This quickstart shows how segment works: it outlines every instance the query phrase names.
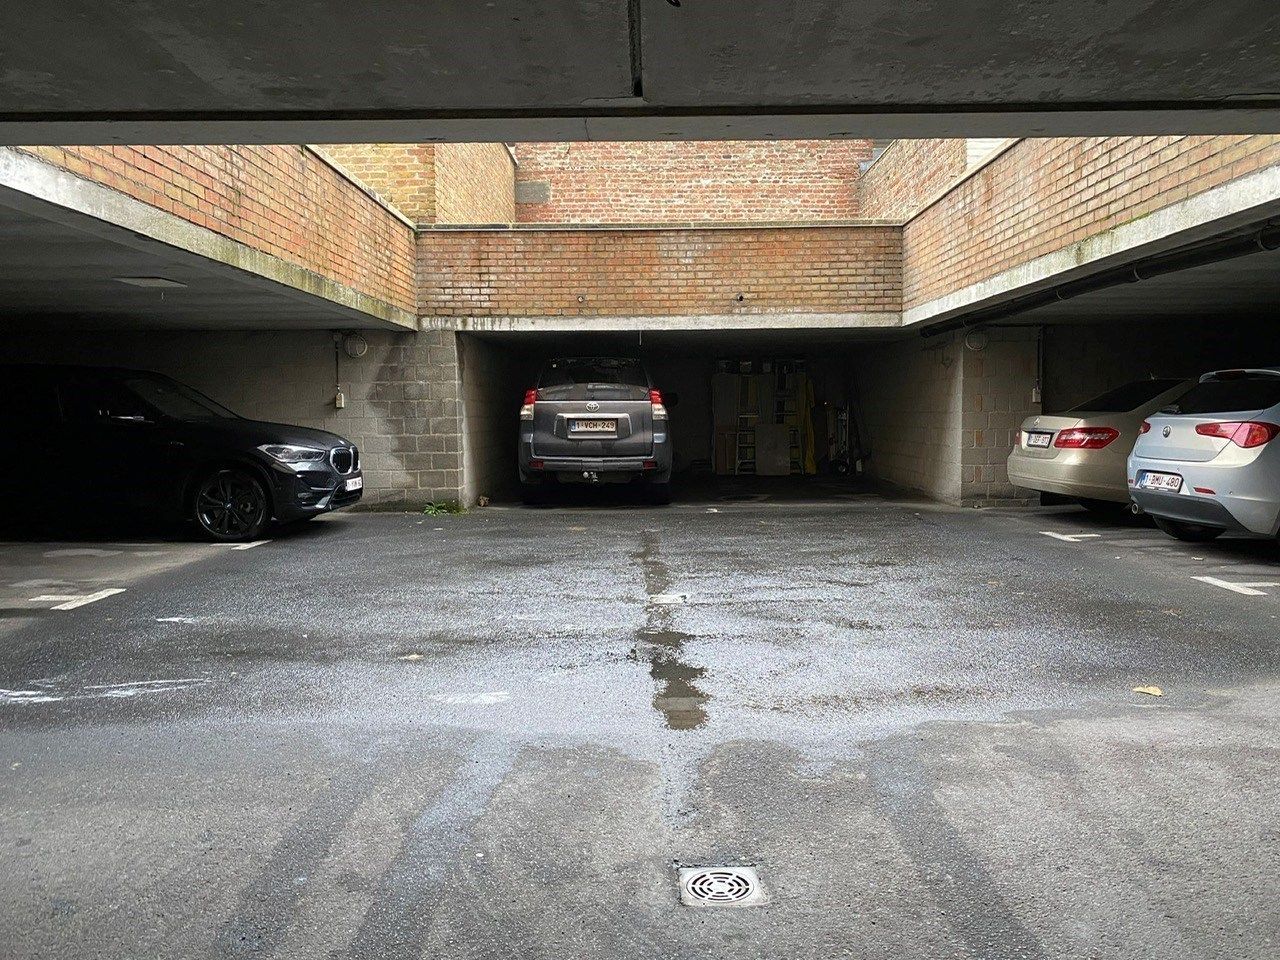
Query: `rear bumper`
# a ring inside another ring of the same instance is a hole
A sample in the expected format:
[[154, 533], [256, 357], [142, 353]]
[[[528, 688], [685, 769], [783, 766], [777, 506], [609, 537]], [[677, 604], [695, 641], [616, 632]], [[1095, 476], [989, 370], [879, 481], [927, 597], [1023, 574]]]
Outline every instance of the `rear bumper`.
[[1071, 497], [1127, 503], [1130, 498], [1122, 466], [1112, 469], [1105, 465], [1099, 466], [1067, 461], [1066, 459], [1047, 459], [1023, 456], [1016, 449], [1008, 459], [1007, 470], [1010, 483], [1019, 487]]
[[[531, 442], [521, 439], [518, 466], [520, 481], [526, 484], [555, 482], [570, 483], [592, 483], [598, 479], [610, 482], [625, 482], [631, 480], [644, 480], [651, 483], [666, 483], [670, 481], [672, 470], [672, 450], [669, 442], [655, 443], [652, 455], [644, 457], [533, 457]], [[540, 463], [542, 467], [535, 469], [531, 463]]]
[[1206, 497], [1138, 490], [1134, 489], [1132, 499], [1147, 513], [1157, 517], [1226, 530], [1249, 532], [1230, 512], [1224, 505], [1216, 500]]
[[[1248, 533], [1265, 537], [1275, 537], [1280, 529], [1280, 493], [1267, 480], [1267, 472], [1240, 465], [1157, 460], [1133, 456], [1129, 462], [1129, 476], [1135, 484], [1129, 490], [1131, 498], [1148, 513], [1163, 518]], [[1147, 471], [1179, 474], [1183, 479], [1182, 489], [1177, 493], [1143, 490], [1136, 485]], [[1212, 494], [1195, 492], [1197, 487], [1216, 491]]]

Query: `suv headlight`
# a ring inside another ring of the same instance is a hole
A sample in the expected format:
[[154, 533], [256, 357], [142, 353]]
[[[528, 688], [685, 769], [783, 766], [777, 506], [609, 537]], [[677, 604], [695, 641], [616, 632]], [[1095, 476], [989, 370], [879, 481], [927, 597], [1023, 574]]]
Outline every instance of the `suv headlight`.
[[290, 464], [318, 462], [324, 459], [325, 451], [321, 449], [285, 444], [264, 444], [257, 448], [279, 462]]

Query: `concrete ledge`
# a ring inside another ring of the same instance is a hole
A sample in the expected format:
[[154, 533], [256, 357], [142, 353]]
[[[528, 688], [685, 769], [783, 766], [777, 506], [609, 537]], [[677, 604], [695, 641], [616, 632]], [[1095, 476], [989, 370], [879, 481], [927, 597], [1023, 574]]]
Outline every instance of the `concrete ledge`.
[[894, 312], [828, 313], [763, 312], [759, 313], [656, 316], [578, 316], [442, 317], [424, 316], [419, 318], [422, 329], [467, 332], [576, 332], [669, 331], [734, 331], [799, 329], [901, 330], [901, 314]]
[[147, 251], [153, 241], [238, 270], [306, 297], [322, 299], [352, 312], [354, 320], [372, 321], [371, 327], [418, 330], [414, 313], [363, 293], [299, 265], [251, 247], [15, 149], [0, 146], [0, 204], [101, 236], [122, 245]]
[[951, 319], [978, 308], [983, 308], [1116, 266], [1139, 255], [1147, 256], [1199, 241], [1251, 223], [1280, 211], [1280, 166], [1273, 166], [1221, 185], [990, 277], [947, 295], [904, 310], [903, 326], [910, 327], [933, 321]]

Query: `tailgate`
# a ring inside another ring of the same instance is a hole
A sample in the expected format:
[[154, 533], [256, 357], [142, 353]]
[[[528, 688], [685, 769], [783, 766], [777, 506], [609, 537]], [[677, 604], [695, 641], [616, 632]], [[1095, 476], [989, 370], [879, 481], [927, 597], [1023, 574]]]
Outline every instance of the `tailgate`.
[[653, 445], [652, 405], [646, 391], [618, 385], [591, 385], [591, 387], [543, 391], [534, 408], [533, 454], [540, 457], [646, 457], [652, 455]]
[[1192, 462], [1206, 462], [1214, 459], [1232, 442], [1229, 438], [1202, 435], [1196, 432], [1196, 427], [1200, 424], [1239, 420], [1248, 420], [1256, 416], [1260, 411], [1225, 414], [1203, 415], [1194, 416], [1180, 415], [1153, 416], [1148, 418], [1151, 428], [1146, 434], [1140, 435], [1133, 452], [1135, 456], [1156, 460]]

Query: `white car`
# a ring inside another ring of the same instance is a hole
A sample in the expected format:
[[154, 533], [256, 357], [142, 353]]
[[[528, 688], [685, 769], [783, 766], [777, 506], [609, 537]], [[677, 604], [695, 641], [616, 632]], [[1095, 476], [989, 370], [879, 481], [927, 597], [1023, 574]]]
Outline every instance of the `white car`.
[[1140, 435], [1128, 462], [1128, 482], [1133, 500], [1154, 519], [1159, 528], [1178, 539], [1206, 542], [1229, 530], [1274, 539], [1280, 531], [1280, 442], [1274, 442], [1280, 434], [1280, 368], [1222, 370], [1205, 374], [1190, 392], [1143, 423]]
[[1127, 383], [1059, 415], [1040, 414], [1023, 421], [1007, 465], [1010, 482], [1019, 487], [1071, 497], [1090, 510], [1101, 512], [1118, 511], [1131, 506], [1125, 463], [1144, 419], [1191, 389], [1196, 381], [1181, 379], [1147, 379]]

